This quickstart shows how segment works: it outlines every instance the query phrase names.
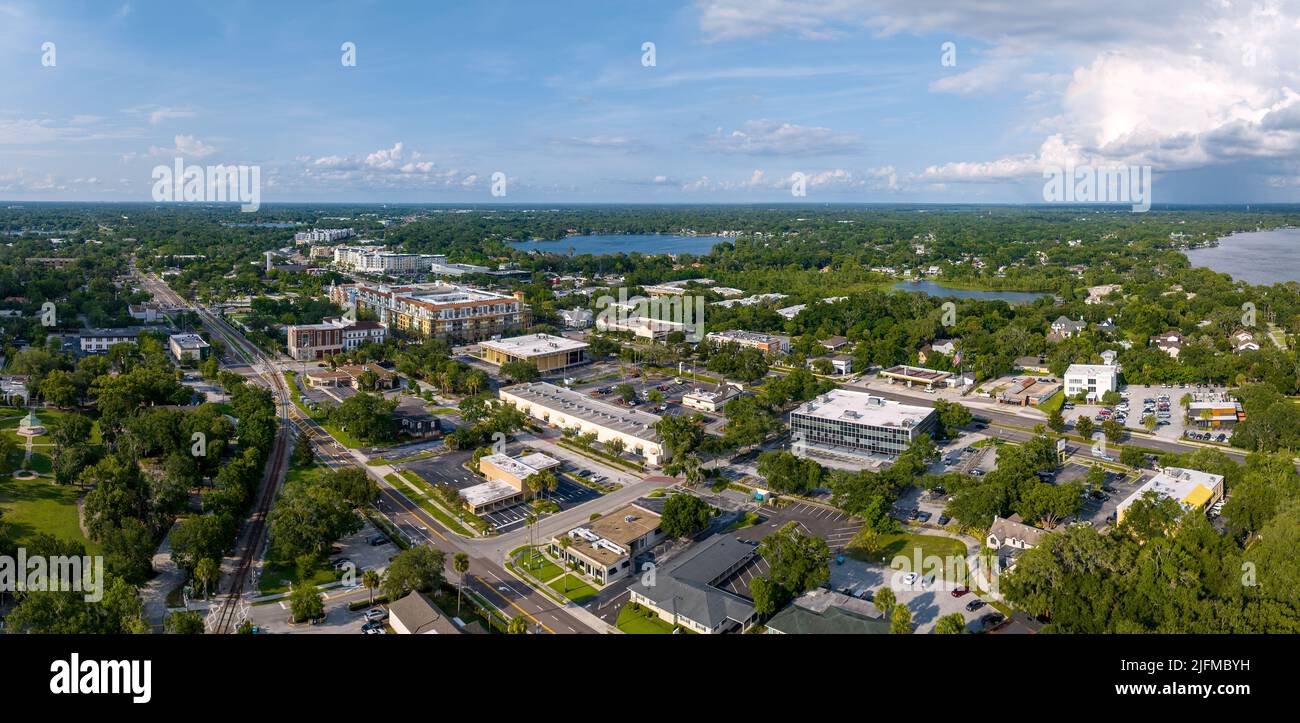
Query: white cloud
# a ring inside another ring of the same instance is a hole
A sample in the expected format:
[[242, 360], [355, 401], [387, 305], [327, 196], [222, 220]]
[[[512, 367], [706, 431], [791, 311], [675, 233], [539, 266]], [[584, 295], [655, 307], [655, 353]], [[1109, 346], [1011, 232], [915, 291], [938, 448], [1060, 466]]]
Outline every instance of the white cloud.
[[160, 157], [177, 157], [202, 158], [212, 155], [217, 149], [203, 142], [191, 135], [175, 135], [174, 140], [174, 146], [170, 148], [150, 147], [149, 156]]
[[766, 156], [800, 155], [805, 156], [851, 153], [860, 150], [860, 142], [856, 135], [834, 131], [828, 128], [803, 126], [789, 123], [778, 123], [768, 120], [752, 120], [744, 123], [741, 127], [728, 132], [720, 128], [701, 144], [702, 148], [721, 153]]

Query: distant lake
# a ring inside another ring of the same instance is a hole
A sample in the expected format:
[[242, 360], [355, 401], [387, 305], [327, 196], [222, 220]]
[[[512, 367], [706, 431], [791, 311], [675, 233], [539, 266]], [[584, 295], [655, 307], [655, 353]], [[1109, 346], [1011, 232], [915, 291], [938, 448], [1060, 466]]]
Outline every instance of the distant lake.
[[1217, 272], [1228, 273], [1235, 279], [1258, 285], [1269, 285], [1291, 281], [1300, 281], [1300, 228], [1281, 229], [1234, 234], [1221, 238], [1218, 246], [1192, 249], [1185, 252], [1193, 266], [1211, 268]]
[[534, 241], [512, 242], [510, 246], [523, 251], [535, 250], [546, 253], [569, 254], [571, 248], [575, 255], [589, 254], [604, 255], [639, 252], [643, 254], [684, 253], [699, 255], [707, 254], [715, 244], [731, 239], [726, 237], [712, 236], [688, 236], [661, 234], [615, 234], [574, 236], [556, 241]]
[[1049, 294], [1043, 293], [1008, 291], [990, 291], [961, 289], [947, 287], [929, 280], [918, 282], [900, 282], [894, 285], [895, 290], [914, 292], [922, 292], [935, 297], [952, 297], [964, 299], [1001, 300], [1011, 303], [1028, 303]]

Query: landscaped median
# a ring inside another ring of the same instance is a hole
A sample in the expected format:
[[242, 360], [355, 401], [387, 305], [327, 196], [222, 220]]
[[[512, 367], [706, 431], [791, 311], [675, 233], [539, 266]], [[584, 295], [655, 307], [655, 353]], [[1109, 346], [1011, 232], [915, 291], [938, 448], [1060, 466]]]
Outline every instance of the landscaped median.
[[401, 491], [421, 508], [432, 516], [452, 532], [468, 537], [475, 536], [462, 523], [433, 501], [431, 497], [431, 491], [426, 492], [421, 485], [415, 483], [405, 476], [405, 472], [387, 474], [384, 479], [392, 486]]
[[575, 573], [566, 573], [560, 565], [544, 555], [539, 547], [524, 546], [510, 551], [505, 567], [526, 581], [530, 585], [562, 605], [566, 600], [580, 604], [595, 596], [598, 590]]

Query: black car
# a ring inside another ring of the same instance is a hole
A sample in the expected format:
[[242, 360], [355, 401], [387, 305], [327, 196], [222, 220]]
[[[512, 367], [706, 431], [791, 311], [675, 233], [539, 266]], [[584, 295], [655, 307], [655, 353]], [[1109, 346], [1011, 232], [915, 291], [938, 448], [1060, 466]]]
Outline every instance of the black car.
[[940, 526], [946, 526], [950, 520], [950, 517], [946, 515], [940, 515], [937, 521]]
[[966, 611], [973, 612], [985, 606], [986, 605], [985, 601], [979, 599], [975, 599], [967, 603], [965, 607]]
[[376, 535], [369, 538], [369, 544], [372, 546], [377, 546], [382, 545], [388, 542], [387, 538], [381, 535]]
[[1006, 619], [1001, 613], [993, 612], [985, 615], [980, 618], [981, 623], [985, 628], [993, 627], [1002, 623]]

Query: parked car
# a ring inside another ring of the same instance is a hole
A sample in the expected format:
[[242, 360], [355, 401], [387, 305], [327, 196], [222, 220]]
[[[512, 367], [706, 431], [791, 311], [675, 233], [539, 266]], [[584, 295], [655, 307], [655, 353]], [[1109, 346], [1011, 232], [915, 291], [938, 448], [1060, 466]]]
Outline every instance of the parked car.
[[928, 522], [931, 517], [932, 516], [930, 512], [922, 511], [917, 514], [916, 519], [923, 523]]
[[966, 604], [965, 609], [968, 612], [973, 612], [980, 609], [986, 605], [985, 601], [977, 598], [972, 600]]
[[951, 518], [946, 515], [940, 515], [937, 521], [940, 526], [943, 526], [947, 525]]
[[969, 593], [970, 592], [969, 587], [959, 587], [951, 591], [951, 596], [954, 598], [959, 598]]
[[908, 572], [903, 575], [901, 580], [903, 585], [908, 586], [914, 585], [918, 578], [918, 574], [913, 572]]
[[387, 536], [380, 535], [376, 535], [369, 538], [369, 544], [372, 546], [377, 546], [382, 545], [388, 542]]
[[386, 620], [389, 614], [387, 610], [381, 607], [374, 607], [367, 610], [364, 616], [367, 621], [372, 622]]
[[981, 616], [980, 621], [983, 627], [988, 628], [994, 627], [1000, 624], [1006, 619], [1001, 613], [992, 612]]

